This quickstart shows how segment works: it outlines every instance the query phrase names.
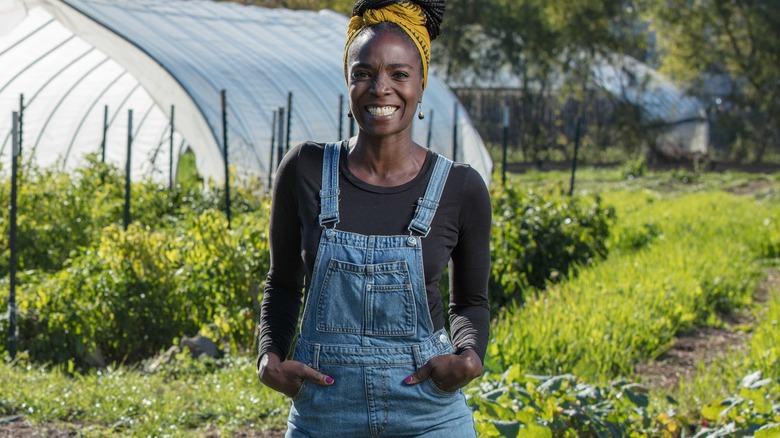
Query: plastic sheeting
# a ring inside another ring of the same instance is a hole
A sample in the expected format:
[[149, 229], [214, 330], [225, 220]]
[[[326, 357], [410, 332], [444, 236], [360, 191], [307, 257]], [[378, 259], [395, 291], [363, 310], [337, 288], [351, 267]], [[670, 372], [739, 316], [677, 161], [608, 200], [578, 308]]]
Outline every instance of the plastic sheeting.
[[[224, 177], [221, 89], [227, 91], [228, 159], [238, 177], [266, 177], [279, 157], [271, 158], [271, 138], [279, 142], [278, 129], [274, 129], [274, 112], [287, 105], [292, 92], [292, 112], [289, 116], [290, 146], [306, 140], [333, 141], [349, 133], [349, 121], [346, 117], [346, 90], [341, 62], [348, 18], [331, 11], [296, 11], [200, 1], [117, 0], [0, 0], [0, 22], [5, 26], [0, 35], [0, 162], [5, 166], [10, 159], [11, 111], [18, 111], [20, 95], [25, 96], [23, 154], [41, 164], [68, 168], [79, 165], [85, 153], [100, 153], [103, 136], [104, 117], [107, 113], [106, 161], [124, 166], [128, 139], [129, 113], [132, 109], [132, 177], [147, 177], [167, 182], [171, 157], [175, 160], [185, 146], [196, 152], [198, 170], [203, 176], [220, 182]], [[454, 132], [457, 128], [458, 160], [469, 163], [488, 181], [492, 165], [484, 145], [458, 100], [442, 82], [431, 76], [423, 100], [423, 111], [434, 116], [414, 123], [414, 139], [425, 146], [430, 132], [431, 149], [452, 158]], [[175, 107], [173, 149], [171, 155], [170, 107]], [[453, 124], [455, 106], [459, 106], [457, 127]], [[339, 109], [340, 95], [344, 95], [344, 107]], [[286, 148], [287, 127], [282, 132]], [[14, 24], [9, 33], [5, 23]]]

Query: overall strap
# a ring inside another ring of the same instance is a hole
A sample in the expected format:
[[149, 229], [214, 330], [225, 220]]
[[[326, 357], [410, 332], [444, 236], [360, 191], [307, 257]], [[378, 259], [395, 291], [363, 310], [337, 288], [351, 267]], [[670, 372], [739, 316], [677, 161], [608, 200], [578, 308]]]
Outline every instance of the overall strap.
[[417, 205], [414, 217], [408, 227], [410, 232], [416, 232], [424, 237], [428, 235], [433, 218], [435, 214], [450, 170], [454, 162], [443, 156], [438, 155], [431, 177], [423, 197], [419, 199]]
[[338, 175], [340, 151], [340, 142], [326, 144], [324, 150], [322, 170], [322, 180], [320, 194], [320, 203], [319, 226], [326, 227], [331, 223], [334, 227], [339, 221], [338, 200], [339, 194], [338, 179]]

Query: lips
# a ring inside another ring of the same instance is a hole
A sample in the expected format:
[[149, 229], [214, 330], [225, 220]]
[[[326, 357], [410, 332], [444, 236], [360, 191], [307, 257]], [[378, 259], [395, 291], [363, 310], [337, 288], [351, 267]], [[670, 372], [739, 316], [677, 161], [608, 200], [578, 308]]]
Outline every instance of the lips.
[[399, 108], [395, 106], [367, 106], [366, 108], [367, 112], [373, 116], [389, 116], [395, 113]]

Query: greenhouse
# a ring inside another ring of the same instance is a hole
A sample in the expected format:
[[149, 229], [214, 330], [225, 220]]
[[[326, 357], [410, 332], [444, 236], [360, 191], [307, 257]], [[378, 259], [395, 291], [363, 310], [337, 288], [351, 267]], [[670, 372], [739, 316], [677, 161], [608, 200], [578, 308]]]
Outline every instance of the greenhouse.
[[[179, 156], [188, 149], [194, 152], [199, 174], [205, 178], [224, 182], [226, 155], [230, 169], [240, 178], [269, 178], [282, 151], [304, 140], [332, 141], [347, 137], [353, 129], [347, 116], [346, 89], [342, 67], [342, 54], [348, 18], [332, 11], [296, 11], [206, 1], [116, 0], [0, 0], [0, 169], [9, 169], [13, 112], [21, 112], [22, 156], [42, 166], [77, 167], [90, 152], [123, 169], [128, 161], [128, 144], [132, 144], [130, 158], [132, 179], [147, 178], [168, 182]], [[440, 153], [472, 165], [487, 180], [493, 167], [484, 144], [454, 95], [437, 77], [430, 77], [422, 106], [428, 117], [414, 123], [414, 140]]]

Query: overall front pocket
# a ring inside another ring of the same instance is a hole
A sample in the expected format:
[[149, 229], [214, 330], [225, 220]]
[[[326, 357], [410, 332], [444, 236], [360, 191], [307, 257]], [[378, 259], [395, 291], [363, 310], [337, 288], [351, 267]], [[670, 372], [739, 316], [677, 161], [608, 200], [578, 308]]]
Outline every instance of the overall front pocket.
[[332, 259], [329, 263], [317, 305], [317, 330], [324, 332], [361, 334], [379, 336], [408, 336], [415, 333], [416, 325], [416, 310], [414, 292], [410, 281], [408, 269], [405, 260], [378, 264], [360, 265]]

